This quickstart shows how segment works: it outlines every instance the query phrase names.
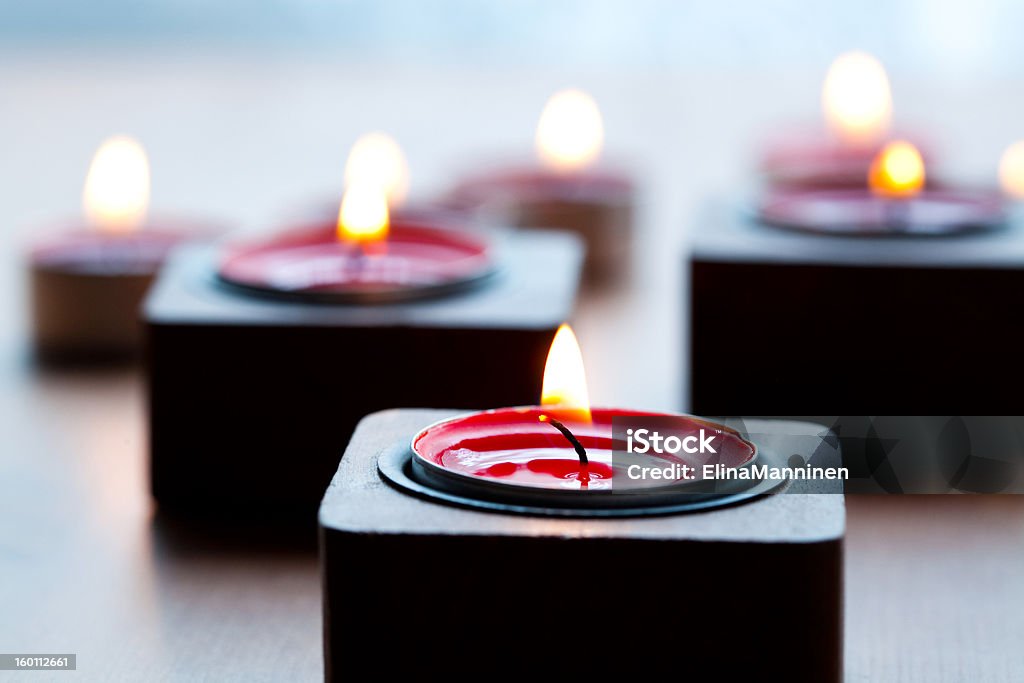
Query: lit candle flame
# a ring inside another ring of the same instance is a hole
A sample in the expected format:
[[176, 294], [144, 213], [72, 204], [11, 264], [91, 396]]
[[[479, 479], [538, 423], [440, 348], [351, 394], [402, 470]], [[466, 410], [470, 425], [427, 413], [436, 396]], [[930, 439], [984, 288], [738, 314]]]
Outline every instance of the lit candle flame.
[[877, 195], [892, 198], [909, 198], [918, 194], [925, 184], [925, 167], [921, 155], [912, 144], [902, 141], [896, 141], [888, 144], [878, 153], [871, 165], [868, 181], [871, 191]]
[[999, 178], [1002, 189], [1009, 196], [1019, 199], [1024, 198], [1024, 141], [1018, 141], [1009, 146], [1002, 155], [999, 166]]
[[345, 183], [364, 182], [374, 183], [384, 191], [390, 207], [398, 207], [403, 203], [408, 193], [409, 175], [407, 162], [401, 148], [393, 138], [384, 133], [374, 132], [363, 135], [358, 139], [350, 150], [345, 169]]
[[548, 354], [543, 379], [541, 404], [559, 409], [562, 414], [567, 414], [581, 421], [590, 422], [591, 417], [586, 378], [581, 351], [577, 340], [571, 328], [566, 324], [562, 324], [557, 331]]
[[880, 141], [887, 134], [892, 118], [892, 99], [889, 81], [884, 67], [878, 59], [859, 50], [841, 54], [831, 65], [825, 78], [822, 95], [822, 104], [826, 121], [830, 129], [845, 142], [852, 145], [868, 145]]
[[364, 245], [383, 242], [387, 237], [389, 226], [389, 213], [386, 195], [382, 188], [372, 182], [357, 181], [349, 185], [344, 193], [339, 212], [337, 227], [337, 233], [340, 240], [359, 243]]
[[570, 89], [555, 93], [547, 102], [541, 114], [536, 133], [536, 146], [541, 161], [551, 169], [561, 172], [570, 172], [580, 170], [593, 163], [600, 155], [603, 143], [604, 133], [601, 113], [594, 99], [583, 91]]
[[83, 191], [83, 208], [89, 224], [100, 230], [113, 233], [126, 233], [134, 231], [143, 223], [148, 209], [150, 193], [150, 169], [145, 151], [139, 142], [128, 136], [115, 136], [104, 141], [94, 156], [88, 171]]

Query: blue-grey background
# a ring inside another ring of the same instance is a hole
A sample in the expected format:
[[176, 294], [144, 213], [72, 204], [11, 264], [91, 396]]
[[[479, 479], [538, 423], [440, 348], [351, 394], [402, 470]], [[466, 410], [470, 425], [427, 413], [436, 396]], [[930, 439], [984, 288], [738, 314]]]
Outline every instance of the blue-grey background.
[[896, 70], [968, 77], [979, 70], [1017, 75], [1024, 67], [1024, 46], [1018, 36], [1024, 21], [1024, 4], [1007, 0], [866, 0], [859, 2], [817, 2], [813, 0], [686, 2], [667, 0], [439, 0], [428, 2], [413, 0], [93, 0], [36, 0], [30, 3], [7, 0], [0, 4], [0, 37], [5, 48], [56, 46], [63, 49], [248, 50], [438, 63], [452, 62], [628, 66], [647, 68], [677, 67], [696, 63], [767, 66], [818, 63], [853, 45], [875, 52]]
[[[1016, 28], [1024, 25], [1024, 5], [1003, 0], [868, 0], [858, 3], [634, 0], [434, 0], [265, 0], [94, 0], [2, 1], [0, 5], [0, 252], [8, 267], [0, 271], [0, 308], [24, 318], [19, 265], [24, 243], [39, 231], [78, 215], [82, 180], [95, 146], [112, 133], [132, 133], [147, 146], [153, 169], [153, 211], [215, 217], [244, 230], [270, 227], [338, 195], [345, 155], [358, 134], [383, 129], [396, 137], [409, 157], [412, 197], [430, 197], [460, 177], [507, 157], [530, 159], [536, 117], [550, 92], [571, 85], [592, 91], [606, 119], [606, 160], [633, 173], [642, 189], [637, 234], [642, 268], [637, 280], [583, 309], [575, 322], [591, 367], [591, 388], [598, 402], [671, 409], [679, 408], [686, 376], [679, 258], [700, 205], [711, 195], [740, 200], [749, 189], [757, 146], [778, 127], [818, 127], [820, 87], [826, 69], [836, 54], [854, 47], [875, 52], [891, 71], [897, 127], [930, 140], [942, 174], [992, 183], [1000, 151], [1024, 134], [1024, 46]], [[15, 349], [25, 336], [17, 324], [0, 329], [0, 339]]]

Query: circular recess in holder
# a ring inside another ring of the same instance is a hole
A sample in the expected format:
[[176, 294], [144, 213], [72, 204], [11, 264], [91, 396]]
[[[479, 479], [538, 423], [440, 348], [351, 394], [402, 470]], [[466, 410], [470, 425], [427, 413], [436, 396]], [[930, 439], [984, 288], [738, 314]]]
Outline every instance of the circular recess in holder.
[[1006, 222], [1006, 212], [1003, 199], [998, 193], [981, 190], [944, 188], [926, 189], [915, 197], [906, 199], [891, 199], [875, 196], [867, 188], [810, 190], [802, 189], [771, 190], [755, 203], [757, 220], [769, 226], [801, 232], [838, 236], [889, 237], [940, 237], [975, 233], [1002, 228]]
[[490, 238], [467, 229], [454, 229], [420, 220], [397, 220], [390, 227], [387, 238], [378, 243], [364, 244], [345, 242], [337, 237], [335, 225], [319, 225], [287, 231], [266, 239], [229, 245], [217, 268], [219, 282], [244, 292], [273, 298], [323, 303], [392, 303], [441, 296], [474, 288], [493, 276], [497, 270]]
[[[662, 490], [637, 493], [595, 493], [582, 496], [552, 496], [549, 492], [509, 487], [476, 487], [469, 489], [423, 467], [407, 444], [400, 443], [382, 452], [377, 461], [378, 473], [386, 483], [405, 493], [442, 504], [508, 514], [556, 517], [588, 517], [603, 518], [651, 516], [698, 512], [740, 504], [764, 495], [783, 492], [788, 480], [754, 479], [704, 482], [704, 486], [666, 487]], [[757, 457], [771, 466], [781, 466], [772, 455], [761, 451]]]

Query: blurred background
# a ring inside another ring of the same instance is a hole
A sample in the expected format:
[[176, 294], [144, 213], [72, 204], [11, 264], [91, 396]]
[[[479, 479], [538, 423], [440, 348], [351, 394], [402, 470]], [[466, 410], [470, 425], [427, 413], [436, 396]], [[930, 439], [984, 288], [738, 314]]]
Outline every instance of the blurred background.
[[762, 3], [734, 0], [713, 3], [676, 3], [669, 0], [557, 0], [497, 0], [486, 3], [458, 0], [422, 3], [411, 0], [266, 0], [256, 3], [233, 0], [211, 3], [188, 0], [100, 1], [85, 5], [68, 0], [44, 0], [32, 3], [4, 3], [2, 32], [6, 47], [40, 49], [182, 51], [205, 50], [405, 62], [444, 64], [635, 67], [640, 69], [713, 65], [787, 67], [827, 62], [838, 51], [852, 44], [880, 55], [895, 69], [921, 74], [941, 73], [949, 77], [968, 77], [980, 70], [1019, 76], [1021, 49], [1014, 27], [1024, 18], [1024, 8], [1010, 0], [866, 1], [854, 5], [793, 0]]
[[348, 146], [363, 132], [382, 129], [396, 137], [409, 157], [412, 196], [426, 198], [450, 185], [456, 176], [507, 156], [530, 157], [537, 116], [546, 98], [557, 89], [573, 85], [594, 93], [606, 119], [606, 159], [633, 169], [643, 192], [640, 226], [644, 297], [606, 297], [593, 319], [621, 334], [598, 333], [585, 312], [578, 322], [585, 353], [607, 360], [591, 372], [592, 391], [599, 402], [675, 409], [682, 399], [680, 242], [699, 202], [711, 194], [739, 197], [750, 185], [750, 168], [758, 140], [779, 123], [818, 125], [821, 80], [833, 57], [854, 47], [875, 53], [889, 69], [894, 93], [896, 126], [933, 139], [949, 174], [991, 181], [1001, 149], [1024, 132], [1020, 119], [1024, 48], [1013, 31], [1024, 19], [1024, 6], [1004, 0], [926, 2], [922, 0], [824, 4], [807, 1], [684, 3], [656, 0], [440, 2], [291, 0], [256, 2], [172, 0], [76, 2], [0, 3], [0, 187], [4, 187], [0, 258], [8, 260], [0, 292], [4, 309], [14, 313], [0, 333], [7, 345], [18, 345], [23, 300], [18, 262], [24, 237], [79, 211], [81, 186], [91, 155], [101, 140], [114, 133], [134, 134], [147, 147], [152, 165], [154, 213], [182, 213], [222, 219], [244, 230], [267, 227], [340, 188]]
[[[617, 361], [590, 373], [596, 401], [664, 408], [678, 407], [681, 400], [679, 249], [696, 204], [710, 194], [738, 196], [750, 185], [749, 169], [757, 142], [777, 124], [818, 123], [821, 79], [836, 54], [856, 47], [875, 53], [889, 69], [894, 91], [896, 127], [933, 138], [949, 174], [991, 181], [1001, 149], [1024, 132], [1020, 119], [1024, 48], [1013, 31], [1024, 19], [1024, 6], [1004, 0], [969, 2], [911, 0], [855, 3], [773, 2], [676, 3], [665, 0], [439, 2], [302, 0], [249, 3], [151, 0], [138, 1], [0, 3], [0, 123], [4, 225], [0, 258], [16, 261], [21, 237], [77, 212], [85, 170], [98, 143], [115, 132], [135, 135], [146, 145], [152, 165], [154, 211], [218, 217], [246, 230], [267, 226], [340, 188], [346, 151], [360, 132], [384, 130], [398, 138], [410, 160], [412, 196], [427, 197], [447, 187], [458, 174], [481, 168], [498, 156], [530, 156], [537, 115], [550, 92], [571, 85], [593, 92], [606, 117], [606, 158], [633, 169], [644, 193], [640, 228], [641, 250], [650, 285], [624, 308], [599, 308], [602, 327], [620, 327], [619, 345], [592, 330], [585, 315], [578, 323], [585, 353]], [[5, 310], [20, 311], [20, 270], [8, 266], [1, 294]], [[7, 324], [0, 333], [12, 344], [22, 337], [16, 326]], [[639, 348], [658, 365], [631, 363]]]

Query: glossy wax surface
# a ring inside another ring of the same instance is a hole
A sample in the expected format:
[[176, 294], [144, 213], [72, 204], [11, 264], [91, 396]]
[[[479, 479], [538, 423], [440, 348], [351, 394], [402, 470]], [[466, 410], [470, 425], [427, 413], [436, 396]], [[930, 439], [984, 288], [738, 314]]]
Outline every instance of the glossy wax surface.
[[228, 250], [219, 267], [220, 276], [228, 282], [252, 288], [291, 293], [326, 293], [367, 292], [444, 285], [482, 276], [493, 268], [489, 241], [483, 236], [423, 223], [394, 223], [384, 242], [365, 246], [340, 240], [333, 225], [325, 224], [288, 231], [265, 240], [235, 245]]
[[771, 190], [762, 200], [758, 208], [759, 216], [766, 223], [810, 231], [830, 233], [879, 233], [944, 234], [997, 227], [1006, 220], [1003, 199], [996, 192], [966, 189], [926, 189], [911, 199], [888, 199], [877, 196], [866, 188], [839, 190]]
[[[698, 468], [707, 462], [718, 462], [728, 467], [740, 467], [752, 461], [756, 453], [754, 446], [731, 430], [698, 418], [616, 409], [592, 409], [592, 422], [587, 423], [564, 411], [542, 407], [522, 407], [480, 412], [447, 420], [422, 430], [413, 440], [413, 453], [425, 464], [471, 480], [484, 480], [498, 484], [546, 489], [608, 491], [614, 480], [621, 482], [625, 476], [626, 459], [621, 456], [627, 445], [613, 436], [613, 418], [672, 418], [674, 434], [707, 432], [716, 434], [717, 455], [681, 453], [677, 455], [641, 456], [660, 460], [657, 466], [687, 465]], [[582, 465], [572, 444], [543, 416], [559, 420], [578, 440], [587, 452], [588, 464]], [[661, 488], [671, 481], [649, 480], [638, 484]]]

